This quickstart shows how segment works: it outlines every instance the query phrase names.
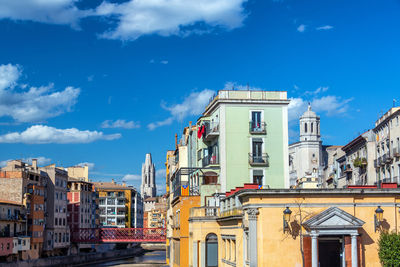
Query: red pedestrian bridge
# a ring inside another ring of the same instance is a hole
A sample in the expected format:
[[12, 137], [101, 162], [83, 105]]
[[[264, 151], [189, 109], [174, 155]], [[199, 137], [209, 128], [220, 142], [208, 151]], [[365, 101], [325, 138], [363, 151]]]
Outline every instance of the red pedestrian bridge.
[[79, 228], [77, 229], [71, 229], [71, 242], [80, 243], [118, 243], [147, 242], [145, 243], [152, 242], [157, 243], [166, 241], [166, 228]]

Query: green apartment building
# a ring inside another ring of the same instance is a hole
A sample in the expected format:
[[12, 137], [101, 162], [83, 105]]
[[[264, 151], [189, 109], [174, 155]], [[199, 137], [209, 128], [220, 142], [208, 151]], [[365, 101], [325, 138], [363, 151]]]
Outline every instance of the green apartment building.
[[289, 101], [287, 97], [287, 92], [279, 91], [247, 91], [221, 90], [208, 104], [203, 114], [198, 120], [195, 130], [189, 126], [189, 135], [186, 139], [188, 151], [188, 164], [191, 169], [189, 180], [191, 191], [200, 193], [202, 205], [211, 205], [216, 204], [211, 196], [215, 193], [224, 193], [247, 183], [256, 183], [265, 188], [289, 188], [288, 159], [288, 116], [287, 112]]

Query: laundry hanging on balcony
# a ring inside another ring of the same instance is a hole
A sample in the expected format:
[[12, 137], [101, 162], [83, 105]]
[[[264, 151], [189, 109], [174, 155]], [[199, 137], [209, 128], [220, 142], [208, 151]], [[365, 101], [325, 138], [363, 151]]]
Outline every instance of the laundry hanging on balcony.
[[203, 135], [205, 131], [205, 125], [201, 125], [198, 129], [198, 131], [197, 136], [199, 140]]

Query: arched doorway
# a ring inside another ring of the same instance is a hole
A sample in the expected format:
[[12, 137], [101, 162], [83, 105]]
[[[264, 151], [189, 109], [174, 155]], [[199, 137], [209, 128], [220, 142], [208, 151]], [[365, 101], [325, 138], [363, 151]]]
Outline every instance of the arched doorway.
[[216, 235], [212, 233], [211, 233], [207, 235], [206, 240], [206, 267], [217, 267], [218, 265], [218, 239]]

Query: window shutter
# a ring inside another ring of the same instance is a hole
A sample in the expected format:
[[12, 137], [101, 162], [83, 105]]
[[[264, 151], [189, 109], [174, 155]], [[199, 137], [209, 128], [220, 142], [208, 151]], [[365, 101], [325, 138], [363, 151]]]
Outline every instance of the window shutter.
[[345, 258], [346, 266], [351, 266], [351, 237], [349, 236], [345, 236], [344, 241], [345, 239]]
[[307, 267], [311, 267], [311, 237], [309, 236], [304, 236], [303, 239], [303, 244], [304, 262], [304, 266]]

